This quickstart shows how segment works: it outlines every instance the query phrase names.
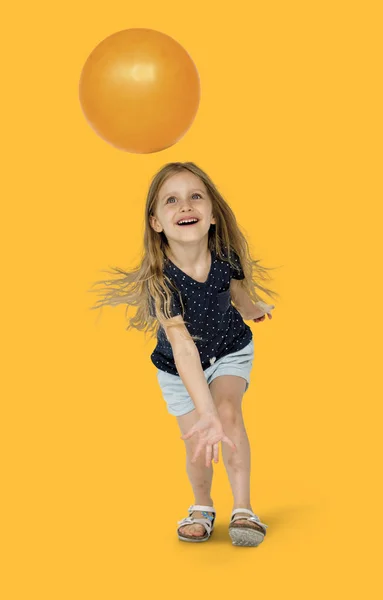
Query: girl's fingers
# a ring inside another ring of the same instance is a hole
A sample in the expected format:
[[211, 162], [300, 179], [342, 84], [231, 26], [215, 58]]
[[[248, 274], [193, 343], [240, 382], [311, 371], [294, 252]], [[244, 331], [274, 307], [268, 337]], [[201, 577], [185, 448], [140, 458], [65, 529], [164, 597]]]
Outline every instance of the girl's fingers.
[[264, 316], [254, 319], [255, 322], [259, 322], [264, 320], [265, 319], [265, 315], [262, 315]]
[[[254, 319], [253, 319], [255, 323], [263, 321], [265, 319], [265, 315], [262, 315], [264, 316]], [[266, 313], [269, 319], [272, 319], [272, 314], [270, 313]]]
[[[205, 451], [205, 458], [206, 466], [209, 467], [213, 458], [216, 463], [219, 461], [219, 441], [214, 443], [206, 444]], [[199, 443], [191, 460], [192, 463], [196, 462], [196, 461], [202, 450], [204, 445], [203, 443]], [[233, 451], [236, 451], [237, 449], [235, 445], [228, 437], [224, 435], [221, 440], [229, 445]], [[185, 434], [184, 438], [189, 437], [196, 432], [190, 432]]]
[[189, 430], [190, 431], [186, 433], [181, 436], [181, 439], [185, 440], [190, 438], [195, 432], [195, 430], [191, 430], [193, 429]]
[[200, 453], [200, 446], [198, 446], [191, 461], [192, 463], [196, 462], [197, 459]]
[[211, 444], [207, 444], [206, 447], [206, 455], [205, 453], [206, 461], [206, 467], [209, 467], [210, 464], [212, 459], [212, 446]]
[[219, 444], [217, 443], [215, 444], [214, 445], [214, 462], [217, 463], [218, 463], [219, 459]]
[[236, 447], [234, 443], [226, 436], [222, 439], [222, 442], [228, 443], [232, 450], [236, 451]]

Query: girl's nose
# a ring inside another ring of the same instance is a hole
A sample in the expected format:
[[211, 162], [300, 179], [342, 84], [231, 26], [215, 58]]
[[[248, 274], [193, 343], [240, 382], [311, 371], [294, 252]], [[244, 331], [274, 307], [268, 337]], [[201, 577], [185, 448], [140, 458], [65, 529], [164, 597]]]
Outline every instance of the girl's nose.
[[190, 201], [186, 201], [183, 203], [181, 203], [181, 209], [184, 210], [190, 210], [192, 209], [192, 205], [191, 205]]

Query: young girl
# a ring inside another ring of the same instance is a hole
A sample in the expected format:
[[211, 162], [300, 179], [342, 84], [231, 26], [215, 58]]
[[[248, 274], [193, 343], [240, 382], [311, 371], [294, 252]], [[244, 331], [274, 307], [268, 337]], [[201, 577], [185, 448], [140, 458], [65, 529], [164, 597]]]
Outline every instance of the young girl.
[[151, 332], [157, 336], [157, 344], [151, 356], [152, 363], [156, 366], [159, 385], [169, 413], [176, 417], [186, 448], [187, 472], [193, 491], [195, 503], [188, 508], [188, 517], [178, 521], [177, 533], [180, 540], [190, 542], [207, 542], [214, 529], [216, 513], [211, 495], [213, 470], [212, 461], [218, 463], [220, 441], [225, 466], [233, 494], [233, 509], [228, 531], [234, 545], [256, 546], [263, 541], [267, 527], [252, 510], [250, 495], [250, 446], [242, 416], [241, 403], [249, 384], [254, 354], [253, 332], [244, 320], [259, 322], [270, 316], [274, 306], [264, 303], [256, 293], [256, 287], [273, 297], [278, 295], [252, 279], [258, 276], [264, 280], [267, 270], [250, 257], [247, 241], [241, 232], [231, 209], [207, 174], [192, 162], [167, 164], [153, 177], [147, 197], [145, 211], [144, 255], [138, 268], [130, 272], [114, 269], [122, 275], [119, 279], [95, 282], [113, 286], [93, 308], [123, 303], [139, 307], [128, 327]]

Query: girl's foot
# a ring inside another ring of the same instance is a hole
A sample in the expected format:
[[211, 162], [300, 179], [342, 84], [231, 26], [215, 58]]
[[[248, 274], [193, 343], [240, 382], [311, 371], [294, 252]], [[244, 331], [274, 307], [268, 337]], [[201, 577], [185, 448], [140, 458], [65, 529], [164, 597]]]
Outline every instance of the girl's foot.
[[[206, 530], [204, 526], [198, 523], [182, 526], [179, 530], [180, 534], [186, 537], [204, 537], [206, 534]], [[192, 512], [189, 516], [193, 518], [205, 518], [201, 511], [196, 511]], [[215, 514], [209, 511], [207, 514], [212, 516]]]
[[229, 527], [229, 533], [234, 546], [251, 546], [256, 547], [264, 540], [266, 533], [267, 525], [261, 522], [258, 516], [250, 508], [240, 507], [233, 510], [231, 516]]
[[[244, 526], [248, 528], [253, 528], [258, 530], [264, 533], [264, 529], [259, 525], [253, 521], [250, 521], [246, 519], [244, 520], [239, 519], [236, 518], [235, 522], [235, 526], [240, 526], [238, 527]], [[236, 517], [242, 515], [247, 516], [249, 516], [244, 513], [240, 512], [236, 514]]]

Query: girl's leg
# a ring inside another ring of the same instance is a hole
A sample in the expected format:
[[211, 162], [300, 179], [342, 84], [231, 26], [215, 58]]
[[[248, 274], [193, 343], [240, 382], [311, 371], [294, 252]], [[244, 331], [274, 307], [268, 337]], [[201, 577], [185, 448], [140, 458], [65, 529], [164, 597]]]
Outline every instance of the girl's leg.
[[[186, 448], [186, 466], [188, 477], [192, 487], [194, 495], [194, 504], [213, 506], [213, 501], [211, 497], [211, 492], [213, 473], [212, 463], [208, 468], [205, 464], [205, 456], [202, 451], [194, 464], [191, 460], [194, 454], [198, 440], [198, 436], [196, 435], [184, 441]], [[198, 414], [195, 409], [185, 415], [176, 417], [181, 433], [186, 434], [198, 420]], [[180, 528], [180, 533], [190, 536], [201, 536], [205, 535], [205, 528], [200, 524], [186, 525]], [[203, 516], [200, 511], [194, 511], [191, 516], [195, 518], [202, 518]]]
[[[246, 385], [245, 379], [241, 377], [232, 375], [223, 375], [215, 378], [210, 385], [210, 390], [219, 414], [225, 434], [236, 444], [237, 451], [233, 452], [227, 444], [221, 444], [222, 454], [223, 459], [230, 483], [233, 495], [233, 510], [237, 508], [246, 508], [252, 510], [250, 496], [251, 451], [242, 413], [242, 400]], [[258, 529], [258, 525], [252, 522], [238, 519], [236, 525], [253, 526]]]

